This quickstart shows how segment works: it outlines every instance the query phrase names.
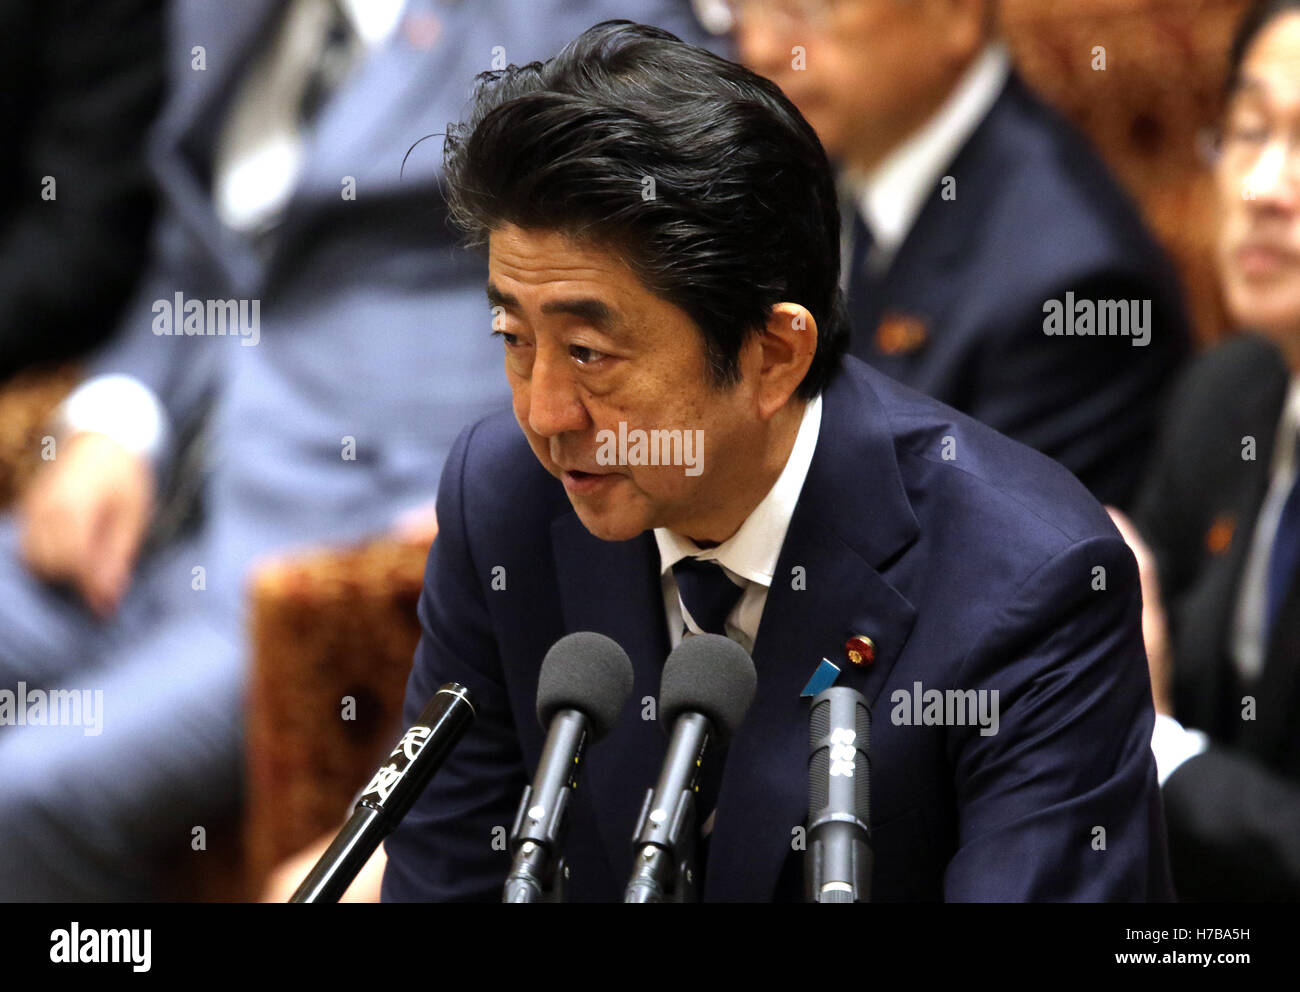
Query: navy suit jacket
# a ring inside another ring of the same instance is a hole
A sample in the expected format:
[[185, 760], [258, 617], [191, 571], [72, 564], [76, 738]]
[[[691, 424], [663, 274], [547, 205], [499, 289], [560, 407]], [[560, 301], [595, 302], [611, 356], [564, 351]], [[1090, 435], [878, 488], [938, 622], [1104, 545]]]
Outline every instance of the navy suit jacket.
[[[1183, 901], [1300, 900], [1300, 659], [1300, 574], [1294, 576], [1269, 637], [1262, 669], [1254, 680], [1242, 680], [1233, 659], [1234, 620], [1250, 551], [1270, 484], [1275, 445], [1291, 377], [1282, 353], [1267, 338], [1241, 333], [1199, 358], [1175, 392], [1135, 520], [1156, 557], [1168, 618], [1173, 661], [1173, 702], [1177, 719], [1210, 735], [1211, 747], [1177, 767], [1162, 788], [1168, 816], [1171, 863], [1178, 895]], [[1258, 699], [1258, 716], [1243, 718], [1244, 698]], [[1243, 458], [1243, 438], [1257, 441], [1254, 459]]]
[[[853, 360], [848, 358], [826, 393], [817, 448], [786, 537], [755, 643], [757, 697], [728, 749], [703, 897], [709, 902], [801, 899], [801, 855], [794, 842], [808, 810], [808, 701], [798, 694], [823, 656], [843, 665], [839, 683], [859, 689], [873, 705], [871, 823], [875, 853], [874, 900], [1144, 900], [1170, 897], [1162, 808], [1149, 743], [1154, 718], [1140, 624], [1141, 603], [1134, 559], [1102, 509], [1067, 471], [1039, 454]], [[568, 631], [597, 630], [622, 644], [634, 662], [634, 689], [617, 726], [590, 749], [569, 822], [570, 899], [618, 901], [630, 871], [633, 824], [665, 750], [664, 728], [646, 718], [669, 647], [653, 533], [623, 542], [602, 542], [583, 528], [560, 483], [541, 468], [509, 412], [483, 420], [461, 435], [445, 468], [437, 502], [439, 525], [419, 609], [423, 630], [408, 688], [405, 717], [411, 722], [440, 683], [459, 680], [473, 691], [479, 717], [388, 843], [385, 900], [499, 899], [510, 857], [501, 844], [545, 741], [534, 711], [539, 668], [548, 647]], [[911, 726], [894, 723], [892, 694], [921, 688], [999, 690], [999, 732], [982, 736], [977, 726]], [[878, 655], [868, 670], [845, 663], [845, 640], [856, 633], [873, 637]]]
[[[1042, 104], [1014, 74], [995, 104], [946, 171], [956, 181], [955, 198], [944, 199], [942, 182], [936, 185], [890, 267], [865, 300], [849, 298], [854, 338], [853, 353], [901, 382], [934, 397], [1061, 462], [1083, 481], [1099, 500], [1125, 506], [1133, 499], [1158, 422], [1161, 398], [1187, 348], [1186, 320], [1179, 285], [1164, 255], [1144, 227], [1138, 213], [1091, 147], [1064, 119]], [[1136, 348], [1129, 337], [1047, 336], [1044, 332], [1044, 304], [1073, 292], [1076, 299], [1151, 301], [1151, 343]]]

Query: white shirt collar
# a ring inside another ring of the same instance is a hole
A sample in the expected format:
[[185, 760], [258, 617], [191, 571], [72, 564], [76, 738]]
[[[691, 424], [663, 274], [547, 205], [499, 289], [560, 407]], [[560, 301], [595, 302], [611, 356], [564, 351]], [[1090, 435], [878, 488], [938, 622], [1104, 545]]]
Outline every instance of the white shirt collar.
[[1292, 376], [1283, 411], [1272, 469], [1275, 473], [1284, 472], [1291, 476], [1300, 466], [1295, 465], [1297, 441], [1300, 437], [1300, 373]]
[[733, 536], [712, 549], [702, 550], [690, 539], [665, 528], [655, 528], [654, 533], [660, 555], [661, 575], [668, 572], [677, 561], [690, 555], [703, 560], [715, 560], [738, 577], [770, 587], [782, 545], [809, 469], [819, 434], [823, 398], [819, 395], [807, 403], [795, 441], [785, 466], [770, 490]]
[[936, 184], [996, 102], [1011, 72], [1012, 58], [1003, 42], [991, 42], [971, 65], [943, 105], [922, 127], [891, 152], [875, 169], [865, 176], [846, 173], [844, 180], [851, 202], [856, 203], [876, 242], [871, 263], [879, 268], [887, 267], [908, 233]]
[[1300, 373], [1292, 376], [1286, 403], [1286, 412], [1293, 426], [1300, 430]]

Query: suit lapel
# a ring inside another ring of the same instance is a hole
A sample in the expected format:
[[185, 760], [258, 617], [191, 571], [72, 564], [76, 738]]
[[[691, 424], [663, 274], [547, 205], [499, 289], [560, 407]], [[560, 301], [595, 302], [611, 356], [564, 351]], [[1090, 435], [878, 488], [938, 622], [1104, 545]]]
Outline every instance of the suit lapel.
[[1292, 721], [1297, 697], [1300, 692], [1300, 582], [1293, 579], [1270, 642], [1263, 672], [1253, 693], [1257, 701], [1256, 720], [1244, 723], [1243, 741], [1249, 749], [1271, 763], [1289, 763], [1300, 750], [1295, 743], [1296, 729]]
[[358, 195], [373, 196], [401, 184], [418, 189], [431, 185], [441, 168], [442, 132], [458, 115], [476, 71], [487, 66], [474, 66], [467, 61], [473, 49], [465, 43], [475, 24], [463, 20], [480, 16], [472, 5], [450, 6], [410, 0], [398, 26], [380, 49], [370, 53], [325, 105], [308, 140], [304, 168], [287, 215], [296, 217], [305, 201], [318, 200], [332, 206], [340, 202], [341, 180], [347, 174], [358, 180]]
[[189, 61], [174, 99], [159, 122], [153, 164], [159, 181], [179, 218], [205, 250], [213, 264], [231, 286], [247, 286], [257, 277], [258, 263], [241, 239], [226, 231], [218, 221], [212, 206], [212, 178], [215, 149], [224, 115], [251, 59], [262, 50], [254, 41], [273, 37], [284, 4], [276, 0], [252, 0], [242, 4], [187, 3], [178, 5], [177, 24], [172, 33], [188, 54], [194, 46], [203, 45], [204, 70], [191, 70]]
[[[1196, 726], [1211, 728], [1229, 740], [1236, 740], [1240, 731], [1239, 721], [1230, 721], [1226, 726], [1224, 714], [1234, 707], [1225, 705], [1225, 694], [1234, 685], [1231, 640], [1237, 597], [1262, 503], [1268, 486], [1267, 461], [1244, 482], [1234, 508], [1235, 532], [1231, 545], [1219, 560], [1210, 564], [1211, 572], [1193, 601], [1187, 604], [1186, 624], [1193, 637], [1203, 636], [1203, 631], [1214, 631], [1214, 650], [1180, 651], [1178, 680], [1197, 689], [1185, 718]], [[1202, 611], [1204, 619], [1197, 621], [1196, 614]]]
[[[876, 571], [915, 539], [918, 527], [905, 492], [883, 409], [862, 376], [845, 370], [827, 391], [816, 452], [784, 543], [756, 639], [754, 657], [759, 680], [753, 705], [730, 747], [722, 781], [704, 897], [711, 901], [770, 901], [793, 838], [793, 828], [805, 822], [808, 803], [808, 701], [798, 694], [823, 656], [843, 669], [837, 684], [853, 686], [874, 704], [915, 623], [915, 609]], [[870, 636], [876, 644], [876, 661], [867, 669], [854, 668], [846, 661], [844, 642], [857, 633]], [[873, 482], [862, 484], [864, 465]]]
[[[1241, 681], [1235, 676], [1232, 642], [1236, 608], [1261, 509], [1268, 493], [1277, 428], [1285, 399], [1287, 378], [1283, 367], [1271, 361], [1267, 368], [1261, 366], [1260, 388], [1247, 396], [1233, 396], [1230, 401], [1238, 405], [1240, 415], [1229, 435], [1232, 447], [1243, 434], [1259, 439], [1255, 461], [1243, 463], [1244, 476], [1232, 507], [1237, 522], [1231, 546], [1213, 568], [1193, 602], [1187, 605], [1185, 624], [1193, 637], [1207, 636], [1214, 649], [1206, 651], [1186, 650], [1179, 653], [1179, 680], [1198, 689], [1190, 716], [1193, 724], [1214, 729], [1223, 739], [1246, 746], [1259, 746], [1261, 732], [1266, 738], [1271, 732], [1263, 712], [1274, 713], [1274, 707], [1263, 707], [1260, 721], [1243, 723], [1240, 719], [1240, 693], [1234, 691]], [[1278, 663], [1275, 648], [1266, 658], [1260, 684], [1277, 682], [1292, 662]], [[1195, 615], [1202, 609], [1205, 613], [1204, 627]]]
[[[855, 331], [864, 334], [860, 344], [874, 355], [889, 359], [894, 357], [881, 347], [878, 331], [886, 315], [921, 318], [930, 329], [939, 326], [944, 313], [958, 293], [959, 283], [951, 277], [960, 262], [959, 248], [968, 241], [979, 206], [975, 199], [946, 201], [942, 199], [940, 187], [935, 186], [886, 274], [878, 283], [879, 293], [864, 315], [861, 328], [855, 321]], [[855, 353], [862, 353], [862, 348], [855, 348]]]
[[[1257, 701], [1256, 720], [1241, 722], [1241, 742], [1243, 747], [1271, 762], [1282, 759], [1295, 732], [1291, 723], [1292, 703], [1300, 687], [1300, 577], [1293, 577], [1291, 585], [1280, 606], [1280, 614], [1267, 644], [1263, 668], [1255, 685], [1247, 690]], [[1259, 433], [1268, 441], [1260, 447], [1259, 476], [1254, 487], [1252, 533], [1268, 491], [1278, 423], [1281, 419], [1289, 385], [1289, 375], [1278, 374], [1272, 389], [1260, 389], [1256, 396], [1258, 422], [1262, 425]], [[1230, 599], [1235, 608], [1245, 553], [1236, 571]], [[1222, 621], [1226, 639], [1230, 637], [1232, 613], [1229, 609]], [[1239, 718], [1241, 702], [1239, 697], [1231, 701]]]
[[187, 61], [192, 64], [194, 46], [203, 46], [204, 69], [190, 71], [187, 85], [178, 87], [176, 100], [167, 116], [176, 126], [186, 146], [198, 154], [204, 166], [210, 166], [213, 147], [225, 109], [235, 89], [239, 86], [250, 63], [275, 36], [281, 15], [288, 5], [282, 0], [250, 0], [237, 4], [183, 3], [177, 6], [177, 41], [185, 47]]
[[626, 649], [633, 665], [634, 683], [627, 705], [608, 737], [591, 747], [584, 776], [607, 852], [612, 877], [620, 883], [630, 875], [632, 834], [646, 790], [654, 784], [666, 746], [666, 738], [656, 721], [642, 719], [643, 698], [658, 698], [661, 670], [669, 649], [655, 541], [649, 531], [627, 542], [604, 542], [589, 533], [572, 510], [553, 521], [552, 535], [565, 632], [594, 631], [610, 637]]
[[[974, 232], [983, 229], [983, 216], [989, 204], [996, 201], [1008, 175], [1004, 165], [995, 158], [999, 144], [993, 139], [1005, 116], [1013, 112], [1019, 84], [1013, 74], [990, 111], [945, 171], [957, 181], [957, 195], [950, 199], [943, 198], [944, 176], [933, 187], [884, 277], [875, 281], [877, 292], [874, 300], [853, 301], [853, 353], [896, 378], [917, 355], [925, 351], [929, 338], [947, 324], [946, 313], [965, 288], [960, 275]], [[891, 334], [886, 331], [911, 325], [920, 333]], [[980, 195], [970, 195], [971, 189], [981, 190]]]

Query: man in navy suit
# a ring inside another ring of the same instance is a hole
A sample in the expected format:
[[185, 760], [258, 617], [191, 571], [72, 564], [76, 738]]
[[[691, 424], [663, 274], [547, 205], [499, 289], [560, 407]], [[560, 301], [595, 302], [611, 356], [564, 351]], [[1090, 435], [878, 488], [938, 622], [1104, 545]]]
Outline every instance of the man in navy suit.
[[1186, 321], [1177, 280], [1134, 207], [1085, 139], [1025, 87], [996, 34], [995, 0], [780, 0], [774, 3], [725, 0], [739, 53], [747, 66], [777, 82], [812, 123], [838, 170], [845, 213], [844, 281], [853, 329], [851, 352], [899, 381], [932, 396], [1061, 461], [1102, 501], [1128, 506], [1136, 489], [1155, 430], [1162, 394], [1186, 349]]
[[[593, 629], [617, 640], [632, 657], [635, 684], [619, 724], [591, 750], [571, 811], [567, 847], [571, 900], [617, 901], [630, 872], [633, 823], [666, 749], [653, 704], [665, 655], [687, 633], [726, 633], [753, 653], [758, 687], [700, 828], [710, 839], [703, 898], [715, 902], [799, 898], [807, 780], [808, 703], [799, 692], [824, 656], [873, 704], [872, 765], [873, 897], [880, 900], [1146, 900], [1170, 896], [1163, 821], [1149, 740], [1154, 716], [1143, 651], [1136, 563], [1103, 510], [1068, 472], [1039, 454], [843, 355], [848, 330], [837, 280], [839, 214], [830, 166], [811, 128], [773, 84], [659, 30], [615, 21], [589, 30], [544, 66], [510, 71], [481, 85], [469, 122], [449, 129], [447, 173], [452, 215], [488, 254], [493, 330], [502, 337], [514, 408], [467, 428], [450, 453], [439, 491], [439, 526], [419, 610], [424, 631], [407, 691], [411, 720], [441, 683], [458, 680], [473, 692], [478, 718], [386, 846], [385, 900], [498, 899], [510, 859], [502, 843], [545, 740], [533, 712], [541, 659], [564, 633]], [[671, 432], [654, 465], [635, 452], [636, 431]], [[690, 591], [703, 584], [727, 607], [708, 615]], [[849, 639], [872, 644], [860, 668], [845, 658]], [[965, 708], [931, 705], [935, 694], [966, 700]]]

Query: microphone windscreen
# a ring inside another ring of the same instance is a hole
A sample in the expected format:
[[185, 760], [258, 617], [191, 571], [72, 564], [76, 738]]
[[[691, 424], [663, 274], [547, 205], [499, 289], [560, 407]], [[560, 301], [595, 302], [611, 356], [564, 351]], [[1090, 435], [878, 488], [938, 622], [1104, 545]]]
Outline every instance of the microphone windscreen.
[[733, 640], [716, 634], [701, 634], [685, 638], [666, 660], [662, 674], [659, 707], [662, 727], [668, 732], [683, 712], [698, 712], [708, 717], [723, 746], [730, 739], [742, 721], [752, 701], [756, 688], [756, 671], [749, 653]]
[[612, 639], [596, 632], [577, 632], [562, 637], [548, 650], [540, 669], [537, 699], [537, 714], [543, 728], [547, 729], [556, 713], [563, 709], [574, 709], [584, 714], [591, 723], [590, 731], [593, 741], [603, 736], [616, 721], [630, 693], [633, 681], [632, 664], [626, 652]]

